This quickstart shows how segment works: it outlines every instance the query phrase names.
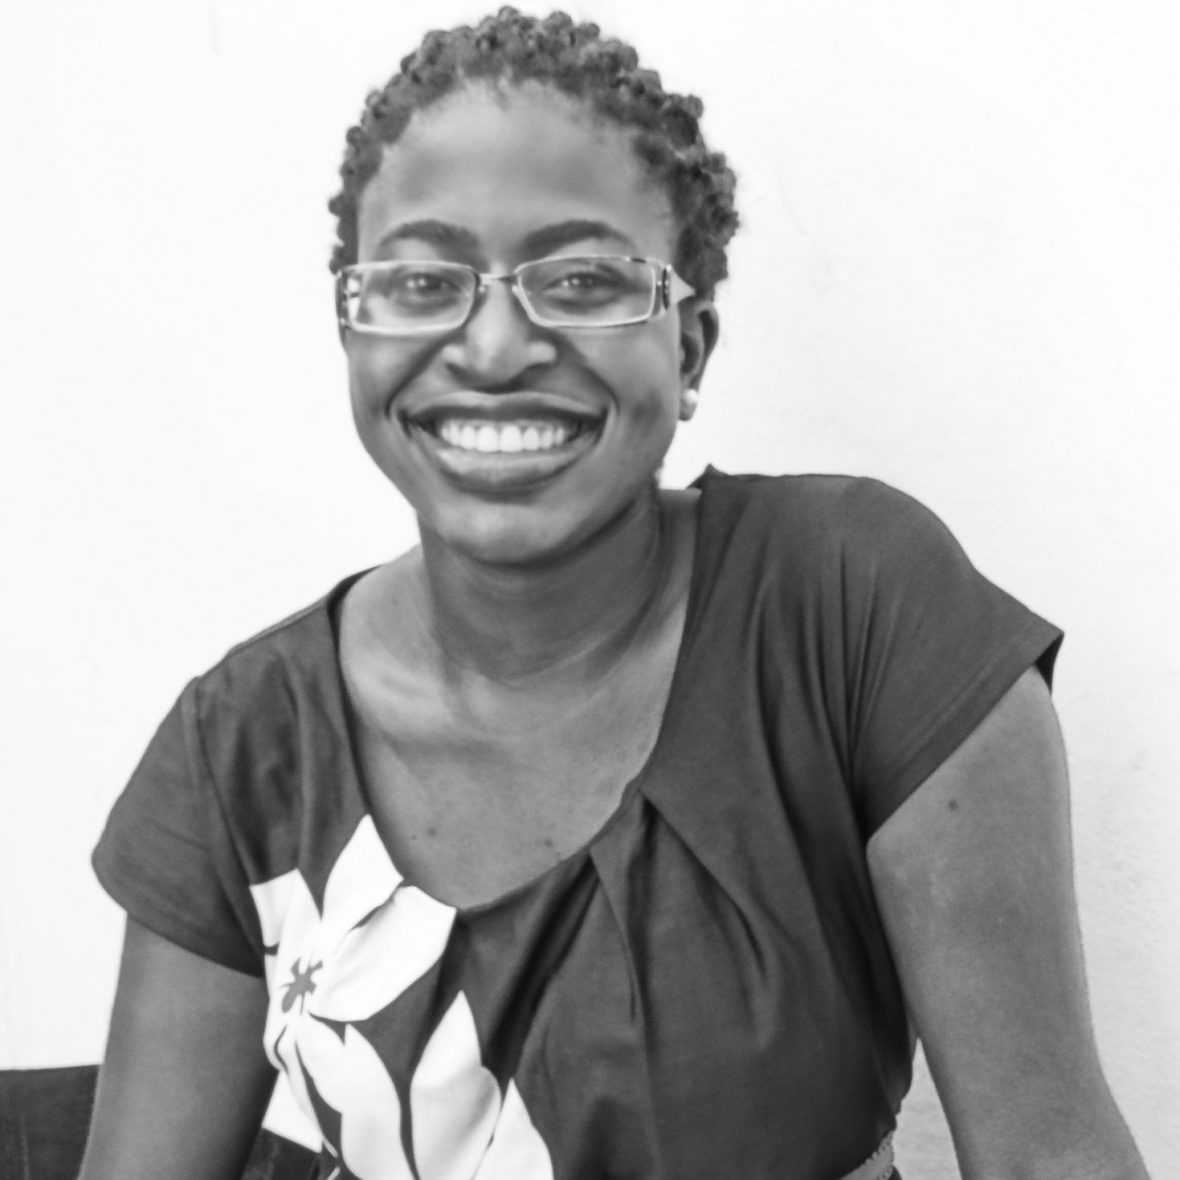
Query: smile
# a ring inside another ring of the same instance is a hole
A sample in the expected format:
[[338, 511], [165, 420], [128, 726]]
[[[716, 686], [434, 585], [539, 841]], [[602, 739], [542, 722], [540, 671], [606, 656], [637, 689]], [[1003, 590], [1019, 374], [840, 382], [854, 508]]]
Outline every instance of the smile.
[[523, 494], [559, 475], [592, 447], [600, 433], [604, 420], [530, 406], [492, 416], [458, 406], [405, 419], [404, 426], [446, 478], [471, 491], [499, 494]]
[[505, 454], [554, 450], [564, 446], [580, 435], [587, 424], [558, 420], [532, 420], [528, 419], [497, 422], [475, 419], [448, 418], [435, 425], [433, 434], [447, 445], [464, 451], [491, 454]]

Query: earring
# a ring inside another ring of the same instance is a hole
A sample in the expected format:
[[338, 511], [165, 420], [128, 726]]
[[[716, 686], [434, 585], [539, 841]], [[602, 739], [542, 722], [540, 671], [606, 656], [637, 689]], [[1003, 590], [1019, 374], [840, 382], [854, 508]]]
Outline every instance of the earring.
[[682, 392], [681, 397], [680, 420], [687, 421], [692, 418], [698, 406], [700, 395], [698, 390], [694, 388], [687, 388]]

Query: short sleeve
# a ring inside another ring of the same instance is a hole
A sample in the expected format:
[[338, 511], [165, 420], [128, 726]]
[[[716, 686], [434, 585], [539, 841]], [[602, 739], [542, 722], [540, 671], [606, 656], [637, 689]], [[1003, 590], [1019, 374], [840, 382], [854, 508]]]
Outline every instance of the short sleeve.
[[203, 763], [196, 718], [195, 681], [187, 687], [160, 726], [121, 796], [116, 801], [91, 861], [100, 883], [134, 920], [185, 949], [239, 971], [257, 976], [263, 973], [261, 947], [248, 928], [251, 912], [244, 877], [238, 881], [229, 842]]
[[963, 742], [1027, 669], [1036, 664], [1048, 684], [1063, 632], [979, 574], [947, 528], [933, 513], [905, 494], [872, 480], [857, 480], [843, 495], [838, 563], [843, 625], [842, 641], [852, 784], [868, 834], [874, 832], [911, 793]]

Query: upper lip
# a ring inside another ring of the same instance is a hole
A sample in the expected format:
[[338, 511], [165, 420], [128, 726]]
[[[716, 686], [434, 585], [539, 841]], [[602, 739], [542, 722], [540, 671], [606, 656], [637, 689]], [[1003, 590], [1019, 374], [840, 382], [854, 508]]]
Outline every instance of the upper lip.
[[564, 394], [534, 391], [492, 394], [468, 390], [411, 398], [400, 408], [400, 416], [405, 423], [433, 424], [446, 417], [499, 422], [549, 418], [563, 419], [582, 424], [597, 424], [604, 416], [603, 412], [590, 409], [581, 401]]

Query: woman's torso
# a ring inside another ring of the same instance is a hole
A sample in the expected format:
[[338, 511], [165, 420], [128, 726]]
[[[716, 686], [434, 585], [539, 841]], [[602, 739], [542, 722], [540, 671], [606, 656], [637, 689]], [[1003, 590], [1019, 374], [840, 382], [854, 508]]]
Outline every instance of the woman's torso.
[[[476, 1162], [455, 1174], [575, 1180], [734, 1175], [845, 1177], [869, 1158], [894, 1123], [913, 1053], [906, 1011], [865, 863], [864, 840], [1035, 660], [1048, 672], [1061, 634], [979, 576], [939, 522], [909, 499], [872, 482], [836, 477], [735, 477], [704, 475], [686, 599], [650, 628], [649, 658], [621, 663], [650, 675], [599, 680], [584, 702], [569, 688], [522, 711], [485, 715], [483, 728], [515, 735], [513, 760], [495, 743], [460, 742], [447, 774], [429, 775], [445, 746], [437, 680], [404, 677], [401, 693], [372, 698], [397, 725], [372, 730], [420, 740], [403, 778], [439, 812], [459, 813], [461, 835], [494, 851], [466, 877], [461, 849], [444, 861], [413, 848], [433, 819], [410, 814], [396, 763], [371, 758], [377, 789], [366, 783], [362, 736], [341, 679], [340, 604], [359, 578], [241, 645], [184, 691], [120, 799], [94, 858], [101, 878], [137, 919], [240, 971], [263, 965], [271, 995], [264, 1045], [323, 1134], [325, 1163], [359, 1176], [415, 1167], [424, 1180], [447, 1174], [436, 1153], [460, 1149]], [[592, 718], [578, 742], [528, 741], [542, 704]], [[605, 740], [621, 716], [634, 745]], [[362, 681], [368, 669], [345, 654], [346, 673]], [[481, 811], [476, 785], [501, 789]], [[507, 798], [515, 802], [506, 822], [492, 823]]]
[[[225, 800], [261, 925], [272, 997], [266, 1046], [324, 1132], [326, 1160], [342, 1149], [357, 1176], [370, 1161], [411, 1153], [424, 1180], [443, 1174], [427, 1161], [442, 1143], [486, 1155], [478, 1175], [574, 1180], [731, 1175], [844, 1177], [869, 1157], [889, 1129], [908, 1078], [910, 1042], [900, 995], [869, 888], [859, 817], [845, 778], [846, 743], [824, 700], [841, 700], [843, 609], [825, 531], [816, 531], [838, 488], [710, 477], [703, 482], [694, 547], [681, 549], [682, 574], [634, 648], [647, 654], [581, 695], [572, 687], [481, 717], [479, 731], [511, 732], [512, 742], [446, 742], [459, 711], [444, 678], [415, 677], [413, 659], [383, 660], [382, 693], [367, 697], [359, 612], [339, 611], [353, 578], [314, 611], [264, 637], [227, 668], [226, 687], [246, 712], [209, 700], [205, 743], [217, 777], [253, 785]], [[568, 741], [532, 740], [529, 729], [544, 712]], [[579, 730], [559, 723], [572, 713], [591, 719]], [[532, 1163], [501, 1158], [520, 1148]], [[378, 725], [356, 716], [373, 708]]]

